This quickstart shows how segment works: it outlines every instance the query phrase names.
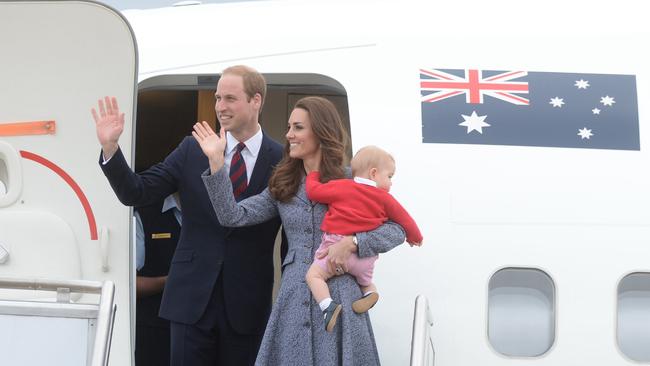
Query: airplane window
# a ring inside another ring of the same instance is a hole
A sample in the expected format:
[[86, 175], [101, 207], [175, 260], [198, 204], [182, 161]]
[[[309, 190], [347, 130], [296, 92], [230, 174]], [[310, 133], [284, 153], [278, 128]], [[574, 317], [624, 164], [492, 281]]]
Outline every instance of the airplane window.
[[650, 362], [650, 344], [648, 341], [650, 338], [650, 273], [631, 273], [623, 278], [619, 283], [617, 294], [617, 342], [619, 347], [623, 354], [634, 361], [643, 362]]
[[555, 288], [553, 280], [544, 272], [538, 269], [530, 268], [505, 268], [496, 272], [490, 279], [488, 297], [488, 334], [489, 342], [496, 351], [506, 356], [515, 357], [535, 357], [546, 353], [554, 343], [555, 335]]

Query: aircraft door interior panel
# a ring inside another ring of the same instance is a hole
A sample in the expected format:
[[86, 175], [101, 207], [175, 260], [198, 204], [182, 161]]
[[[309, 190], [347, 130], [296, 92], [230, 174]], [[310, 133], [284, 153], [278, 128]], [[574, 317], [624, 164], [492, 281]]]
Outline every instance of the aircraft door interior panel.
[[[10, 208], [17, 206], [23, 190], [21, 160], [16, 150], [7, 143], [0, 141], [0, 179], [3, 183], [4, 190], [0, 192], [0, 207], [9, 209], [0, 211], [0, 276], [4, 277], [55, 278], [65, 279], [70, 278], [81, 278], [81, 269], [80, 258], [77, 241], [71, 228], [63, 219], [52, 213], [45, 211], [19, 209], [15, 210]], [[14, 298], [20, 293], [24, 299], [25, 292], [2, 291], [2, 295], [5, 299]], [[33, 292], [30, 296], [39, 297], [44, 294]]]
[[13, 204], [20, 195], [22, 188], [22, 174], [20, 162], [20, 158], [17, 151], [8, 143], [0, 141], [0, 207], [7, 207]]
[[[6, 253], [4, 262], [0, 264], [0, 277], [66, 279], [71, 278], [75, 279], [82, 278], [80, 256], [77, 241], [70, 226], [59, 216], [45, 211], [19, 210], [0, 211], [0, 244]], [[26, 295], [31, 298], [52, 296], [48, 293], [2, 290], [2, 299], [24, 299]]]

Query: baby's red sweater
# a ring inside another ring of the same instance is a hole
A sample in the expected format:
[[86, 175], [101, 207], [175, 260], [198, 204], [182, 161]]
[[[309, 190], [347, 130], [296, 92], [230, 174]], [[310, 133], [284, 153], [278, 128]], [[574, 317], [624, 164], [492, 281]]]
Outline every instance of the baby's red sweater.
[[414, 243], [420, 242], [424, 239], [414, 220], [395, 198], [386, 191], [369, 185], [358, 183], [351, 179], [342, 179], [332, 180], [326, 183], [320, 183], [320, 176], [318, 172], [312, 172], [306, 177], [306, 192], [309, 199], [328, 205], [328, 210], [323, 221], [321, 228], [325, 232], [342, 235], [352, 235], [358, 232], [365, 232], [377, 228], [389, 219], [401, 225], [406, 232], [407, 241]]

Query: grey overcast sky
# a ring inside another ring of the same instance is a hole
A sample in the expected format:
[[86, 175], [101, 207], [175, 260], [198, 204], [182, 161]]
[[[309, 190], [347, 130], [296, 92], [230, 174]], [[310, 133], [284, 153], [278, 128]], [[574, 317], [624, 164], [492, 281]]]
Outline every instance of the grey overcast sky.
[[[114, 8], [118, 10], [137, 9], [144, 9], [165, 7], [170, 6], [176, 3], [187, 2], [186, 0], [95, 0], [107, 4]], [[239, 0], [201, 0], [200, 3], [209, 3], [232, 2]]]

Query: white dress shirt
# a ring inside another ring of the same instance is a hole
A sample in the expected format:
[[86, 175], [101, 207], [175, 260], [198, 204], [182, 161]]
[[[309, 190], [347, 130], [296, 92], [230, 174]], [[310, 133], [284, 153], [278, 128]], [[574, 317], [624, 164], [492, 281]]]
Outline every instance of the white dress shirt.
[[[241, 153], [246, 166], [247, 178], [247, 182], [249, 182], [254, 168], [257, 157], [261, 148], [263, 137], [261, 128], [259, 128], [256, 134], [247, 140], [243, 141], [246, 146]], [[234, 138], [230, 133], [226, 133], [225, 163], [226, 170], [229, 171], [232, 158], [236, 151], [236, 146], [241, 142]]]

